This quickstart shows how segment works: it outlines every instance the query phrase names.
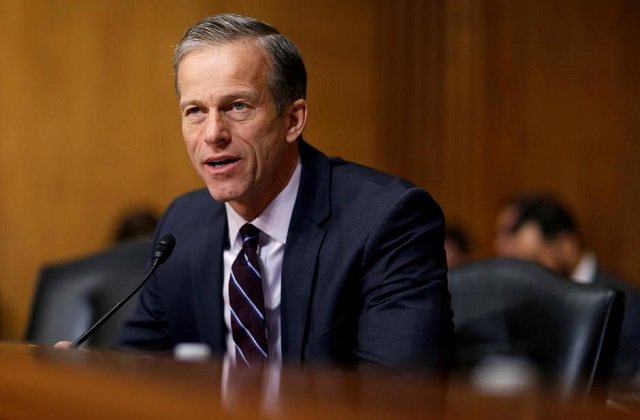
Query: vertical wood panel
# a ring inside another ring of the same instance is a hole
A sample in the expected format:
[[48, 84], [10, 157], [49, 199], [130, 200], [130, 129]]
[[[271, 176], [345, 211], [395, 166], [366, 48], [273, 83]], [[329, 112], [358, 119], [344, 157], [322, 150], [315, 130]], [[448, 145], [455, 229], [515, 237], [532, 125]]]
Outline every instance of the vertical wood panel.
[[[416, 12], [416, 2], [407, 0], [381, 6], [377, 25], [385, 29], [382, 58], [394, 64], [379, 63], [380, 80], [391, 80], [378, 99], [392, 108], [415, 107], [409, 120], [400, 112], [385, 114], [377, 139], [381, 166], [411, 179], [435, 193], [450, 220], [462, 221], [475, 239], [477, 256], [491, 256], [495, 216], [501, 203], [518, 192], [551, 191], [563, 199], [576, 214], [586, 236], [606, 266], [640, 283], [640, 259], [638, 255], [640, 220], [636, 215], [640, 204], [640, 118], [640, 59], [639, 2], [624, 0], [605, 2], [594, 0], [516, 2], [505, 0], [463, 1], [425, 1]], [[423, 49], [407, 55], [411, 47], [421, 41]], [[411, 73], [414, 68], [420, 69], [421, 76]]]
[[[416, 182], [431, 192], [444, 208], [448, 220], [465, 222], [471, 229], [477, 226], [467, 223], [471, 213], [476, 217], [483, 201], [484, 184], [479, 178], [486, 162], [478, 157], [483, 151], [484, 102], [483, 31], [482, 8], [480, 2], [467, 0], [453, 2], [409, 0], [383, 4], [377, 17], [377, 27], [381, 28], [378, 35], [385, 50], [379, 54], [378, 67], [381, 88], [377, 101], [385, 106], [385, 113], [377, 113], [380, 126], [378, 138], [380, 167]], [[477, 183], [468, 182], [477, 178]]]

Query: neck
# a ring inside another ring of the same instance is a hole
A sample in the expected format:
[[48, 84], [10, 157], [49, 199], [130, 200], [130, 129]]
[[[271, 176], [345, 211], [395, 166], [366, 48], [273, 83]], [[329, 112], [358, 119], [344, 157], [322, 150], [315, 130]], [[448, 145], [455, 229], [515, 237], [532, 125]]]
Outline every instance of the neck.
[[569, 277], [574, 273], [581, 261], [585, 253], [585, 249], [581, 245], [576, 243], [569, 247], [565, 253], [563, 264], [564, 270]]
[[240, 216], [247, 221], [250, 222], [262, 214], [265, 210], [288, 184], [295, 170], [298, 160], [297, 146], [293, 150], [294, 154], [282, 163], [282, 167], [287, 169], [280, 172], [283, 174], [278, 178], [276, 178], [272, 184], [274, 187], [265, 190], [267, 193], [261, 195], [256, 193], [256, 198], [249, 199], [245, 201], [233, 201], [229, 203]]

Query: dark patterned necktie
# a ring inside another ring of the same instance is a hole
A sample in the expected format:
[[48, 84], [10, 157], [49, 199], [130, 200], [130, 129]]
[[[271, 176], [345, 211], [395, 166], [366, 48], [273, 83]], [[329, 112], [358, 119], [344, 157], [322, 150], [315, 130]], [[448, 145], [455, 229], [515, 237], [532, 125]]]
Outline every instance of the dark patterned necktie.
[[250, 224], [245, 224], [240, 230], [242, 241], [242, 248], [232, 265], [229, 286], [229, 297], [230, 303], [232, 335], [236, 350], [236, 358], [238, 362], [242, 361], [249, 366], [259, 365], [268, 359], [268, 347], [266, 335], [264, 301], [260, 265], [257, 252], [259, 229]]

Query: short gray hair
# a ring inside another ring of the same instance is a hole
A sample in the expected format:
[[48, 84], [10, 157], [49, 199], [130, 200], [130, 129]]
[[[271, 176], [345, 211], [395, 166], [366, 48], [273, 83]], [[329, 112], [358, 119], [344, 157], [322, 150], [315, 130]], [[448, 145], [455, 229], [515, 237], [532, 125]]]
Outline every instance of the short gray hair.
[[307, 78], [306, 71], [302, 58], [294, 45], [274, 27], [264, 22], [252, 18], [234, 14], [221, 14], [206, 18], [187, 29], [174, 51], [174, 59], [173, 64], [176, 88], [179, 94], [177, 79], [180, 63], [184, 56], [195, 49], [244, 39], [255, 40], [264, 48], [271, 63], [271, 73], [269, 77], [269, 87], [278, 114], [282, 113], [287, 105], [298, 99], [305, 99]]

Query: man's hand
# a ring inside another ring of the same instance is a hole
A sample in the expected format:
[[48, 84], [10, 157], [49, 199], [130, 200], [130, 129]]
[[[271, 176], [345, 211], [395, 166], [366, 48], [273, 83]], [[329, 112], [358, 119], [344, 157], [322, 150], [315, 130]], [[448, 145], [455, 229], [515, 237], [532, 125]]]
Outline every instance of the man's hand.
[[70, 341], [58, 341], [54, 346], [54, 348], [59, 349], [67, 349], [71, 348], [72, 342]]

